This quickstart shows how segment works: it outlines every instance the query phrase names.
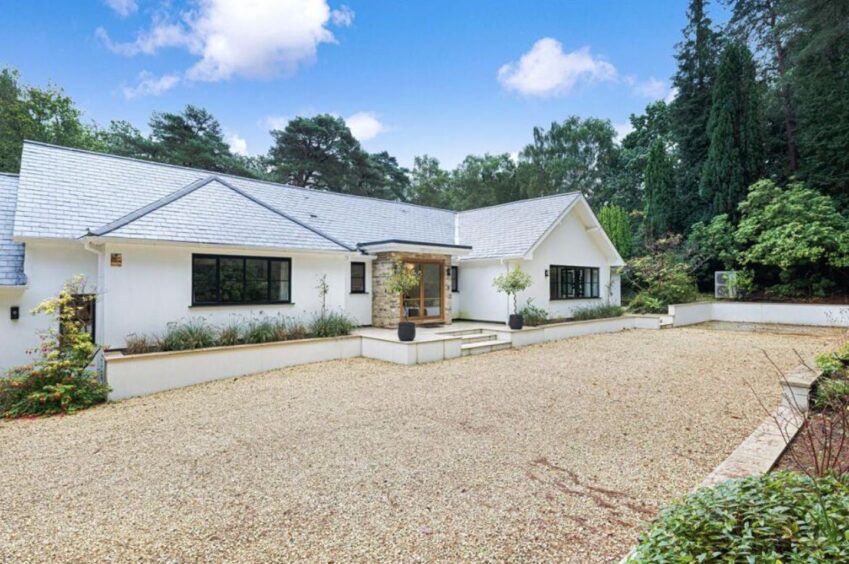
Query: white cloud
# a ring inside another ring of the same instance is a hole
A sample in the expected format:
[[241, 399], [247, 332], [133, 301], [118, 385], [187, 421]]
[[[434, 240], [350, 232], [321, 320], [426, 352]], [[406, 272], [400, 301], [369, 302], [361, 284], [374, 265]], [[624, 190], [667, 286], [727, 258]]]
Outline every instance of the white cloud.
[[218, 81], [238, 76], [250, 78], [266, 78], [294, 73], [300, 65], [313, 62], [319, 44], [336, 42], [328, 25], [346, 26], [352, 23], [355, 14], [346, 5], [332, 12], [326, 0], [198, 0], [197, 7], [180, 13], [178, 18], [168, 14], [155, 15], [149, 30], [141, 33], [131, 42], [114, 42], [103, 28], [97, 29], [97, 35], [112, 51], [128, 56], [143, 54], [152, 55], [164, 48], [182, 48], [199, 59], [184, 73], [189, 80]]
[[138, 7], [136, 0], [104, 0], [106, 5], [109, 7], [122, 17], [126, 17], [137, 11]]
[[667, 104], [671, 103], [677, 98], [678, 94], [679, 91], [677, 87], [671, 87], [664, 100]]
[[247, 140], [235, 133], [233, 133], [227, 137], [227, 142], [229, 146], [231, 151], [235, 154], [245, 156], [249, 155], [248, 154]]
[[565, 53], [560, 42], [552, 38], [544, 38], [537, 41], [529, 51], [521, 56], [518, 61], [505, 64], [498, 71], [498, 79], [505, 88], [516, 91], [527, 96], [546, 96], [569, 93], [578, 82], [589, 83], [616, 80], [617, 74], [616, 68], [610, 63], [592, 55], [589, 47], [583, 47], [573, 52]]
[[361, 141], [370, 140], [387, 130], [386, 126], [380, 121], [374, 112], [361, 111], [354, 114], [345, 119], [345, 121], [352, 133], [354, 137]]
[[616, 141], [621, 143], [625, 136], [626, 136], [634, 130], [632, 123], [630, 121], [622, 123], [614, 124], [614, 128], [616, 132]]
[[668, 94], [668, 89], [665, 82], [651, 77], [644, 81], [640, 81], [632, 76], [628, 76], [625, 80], [631, 87], [632, 92], [636, 95], [654, 100], [665, 98]]
[[289, 116], [267, 116], [261, 120], [259, 126], [269, 130], [280, 130], [284, 129], [292, 118]]
[[137, 78], [137, 84], [134, 86], [124, 86], [122, 90], [124, 97], [128, 100], [142, 96], [157, 96], [162, 94], [175, 87], [180, 81], [180, 77], [175, 74], [168, 74], [158, 77], [147, 71], [142, 71]]

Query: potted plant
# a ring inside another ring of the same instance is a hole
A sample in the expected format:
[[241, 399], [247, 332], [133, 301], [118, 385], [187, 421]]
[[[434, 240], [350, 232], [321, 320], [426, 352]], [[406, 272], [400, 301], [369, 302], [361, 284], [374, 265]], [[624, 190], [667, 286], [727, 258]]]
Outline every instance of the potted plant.
[[493, 281], [493, 285], [499, 293], [504, 293], [512, 297], [513, 305], [513, 312], [509, 317], [508, 324], [510, 328], [515, 330], [522, 329], [523, 325], [523, 317], [517, 312], [517, 294], [526, 289], [532, 284], [532, 279], [530, 275], [522, 271], [518, 265], [514, 269], [496, 277]]
[[[407, 268], [402, 261], [396, 261], [392, 273], [387, 280], [386, 291], [391, 294], [399, 296], [399, 299], [403, 300], [403, 296], [409, 291], [418, 286], [420, 281], [420, 274], [413, 268]], [[403, 321], [399, 322], [398, 329], [398, 337], [400, 341], [408, 342], [414, 340], [416, 331], [415, 323], [408, 321], [406, 308], [402, 305], [402, 309]]]

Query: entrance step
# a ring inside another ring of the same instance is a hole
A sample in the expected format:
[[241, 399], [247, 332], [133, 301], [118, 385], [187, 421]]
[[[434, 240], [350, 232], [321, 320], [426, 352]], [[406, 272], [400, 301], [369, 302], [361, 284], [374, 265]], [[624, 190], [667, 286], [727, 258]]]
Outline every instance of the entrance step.
[[473, 333], [460, 335], [463, 344], [482, 342], [497, 340], [498, 336], [494, 333], [489, 333], [481, 332], [479, 333]]
[[512, 343], [508, 341], [493, 339], [489, 339], [483, 341], [467, 343], [461, 345], [461, 355], [464, 356], [487, 353], [499, 350], [507, 349], [512, 347]]

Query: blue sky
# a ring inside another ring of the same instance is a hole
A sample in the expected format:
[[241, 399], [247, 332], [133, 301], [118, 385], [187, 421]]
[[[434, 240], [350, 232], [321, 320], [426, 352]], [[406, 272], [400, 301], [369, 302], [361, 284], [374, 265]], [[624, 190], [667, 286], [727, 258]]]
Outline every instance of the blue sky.
[[[126, 119], [144, 130], [152, 111], [179, 111], [187, 102], [205, 107], [221, 121], [235, 149], [264, 154], [270, 143], [268, 128], [294, 116], [328, 112], [344, 117], [369, 151], [387, 150], [408, 167], [416, 154], [431, 154], [452, 168], [468, 154], [516, 152], [529, 142], [533, 125], [544, 125], [572, 114], [605, 118], [620, 126], [653, 99], [669, 96], [669, 79], [675, 70], [674, 47], [685, 24], [686, 0], [616, 1], [612, 0], [523, 2], [454, 0], [421, 2], [346, 0], [337, 3], [324, 0], [97, 0], [66, 2], [0, 0], [0, 65], [17, 67], [26, 82], [41, 86], [53, 80], [77, 101], [87, 118], [105, 126], [112, 119]], [[724, 17], [716, 8], [715, 21]]]

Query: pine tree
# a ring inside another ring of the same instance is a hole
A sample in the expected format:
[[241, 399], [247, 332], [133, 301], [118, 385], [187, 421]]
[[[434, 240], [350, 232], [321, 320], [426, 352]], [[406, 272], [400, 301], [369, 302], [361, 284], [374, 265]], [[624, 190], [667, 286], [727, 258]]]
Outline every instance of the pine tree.
[[623, 207], [615, 205], [605, 205], [599, 212], [598, 219], [604, 229], [606, 234], [623, 258], [628, 258], [631, 253], [633, 244], [630, 217]]
[[658, 141], [651, 147], [644, 176], [645, 180], [645, 225], [646, 233], [649, 238], [656, 238], [672, 230], [674, 213], [677, 204], [676, 199], [674, 168], [662, 142]]
[[711, 102], [711, 91], [717, 68], [717, 60], [722, 38], [713, 28], [707, 13], [708, 0], [691, 0], [687, 14], [689, 24], [684, 30], [684, 40], [679, 44], [676, 56], [678, 68], [673, 78], [673, 85], [678, 92], [670, 108], [679, 164], [678, 195], [679, 209], [689, 211], [675, 221], [681, 229], [701, 219], [705, 214], [698, 200], [699, 177], [708, 152], [709, 140], [706, 132]]
[[755, 78], [755, 64], [751, 53], [745, 45], [734, 42], [724, 49], [714, 88], [708, 130], [710, 145], [707, 159], [704, 163], [700, 186], [701, 197], [710, 205], [711, 216], [726, 213], [733, 219], [737, 217], [737, 204], [746, 197], [748, 186], [759, 178], [763, 169], [763, 136], [760, 103], [760, 90]]

